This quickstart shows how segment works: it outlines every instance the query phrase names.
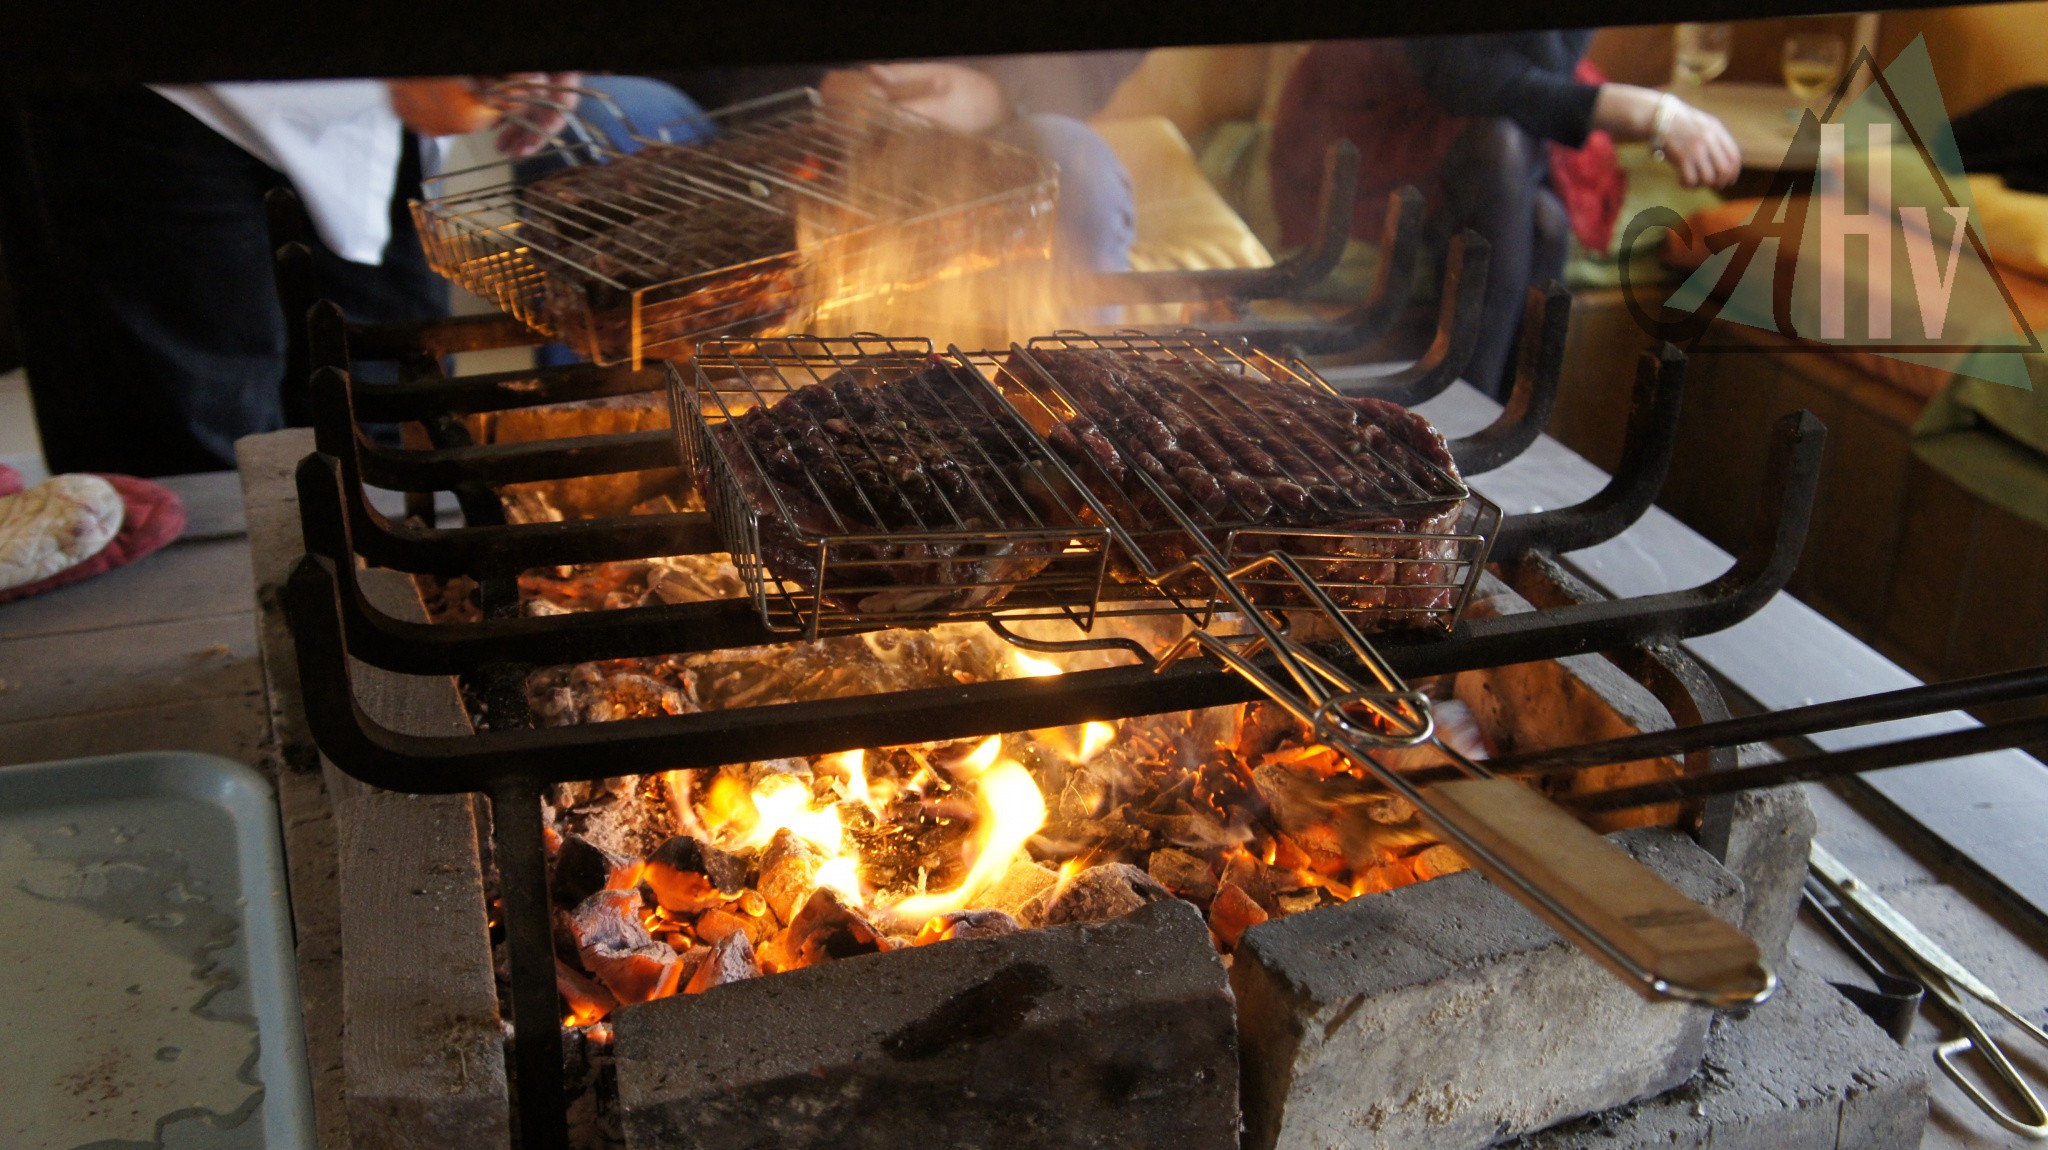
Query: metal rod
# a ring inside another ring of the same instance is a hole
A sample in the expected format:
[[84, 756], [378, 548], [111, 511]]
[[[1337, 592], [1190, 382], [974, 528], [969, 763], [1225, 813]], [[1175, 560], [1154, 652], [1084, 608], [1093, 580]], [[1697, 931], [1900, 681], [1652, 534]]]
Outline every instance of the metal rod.
[[1607, 484], [1598, 492], [1573, 506], [1507, 516], [1494, 542], [1493, 557], [1495, 562], [1511, 563], [1534, 549], [1557, 554], [1593, 546], [1618, 536], [1646, 513], [1661, 489], [1670, 464], [1681, 412], [1686, 361], [1683, 353], [1668, 343], [1640, 357], [1620, 462]]
[[556, 983], [540, 787], [530, 776], [514, 774], [501, 778], [490, 787], [494, 850], [499, 872], [506, 937], [510, 958], [517, 1112], [522, 1150], [566, 1150], [568, 1141], [560, 1008]]
[[[1435, 336], [1422, 357], [1407, 367], [1391, 373], [1346, 379], [1340, 368], [1325, 373], [1346, 394], [1369, 396], [1412, 407], [1443, 392], [1461, 376], [1474, 350], [1484, 318], [1484, 299], [1489, 278], [1490, 244], [1477, 232], [1467, 231], [1453, 237], [1446, 253]], [[1314, 355], [1353, 350], [1339, 345], [1339, 338], [1304, 326], [1242, 333], [1254, 342], [1270, 346], [1291, 346], [1301, 354]]]
[[1692, 800], [1708, 796], [1823, 779], [2015, 748], [2048, 740], [2048, 715], [1840, 751], [1795, 757], [1780, 762], [1706, 775], [1690, 776], [1622, 788], [1560, 797], [1568, 804], [1586, 811], [1601, 811]]
[[2048, 695], [2048, 665], [1810, 705], [1583, 745], [1509, 755], [1491, 761], [1497, 771], [1517, 773], [1548, 773], [1597, 765], [1635, 761], [1798, 736]]
[[1571, 296], [1560, 284], [1554, 283], [1529, 289], [1514, 384], [1499, 417], [1487, 427], [1451, 441], [1449, 447], [1461, 473], [1467, 478], [1490, 471], [1519, 456], [1545, 429], [1558, 396], [1569, 323]]

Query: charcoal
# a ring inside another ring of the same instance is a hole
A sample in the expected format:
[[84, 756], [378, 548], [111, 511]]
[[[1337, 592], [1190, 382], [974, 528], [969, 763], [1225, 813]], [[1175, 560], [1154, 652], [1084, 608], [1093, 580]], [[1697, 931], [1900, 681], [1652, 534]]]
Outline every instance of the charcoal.
[[992, 938], [1015, 933], [1021, 928], [1017, 920], [1008, 913], [998, 910], [981, 909], [956, 911], [934, 917], [924, 925], [914, 940], [914, 945], [922, 946], [944, 941]]
[[745, 886], [746, 864], [738, 858], [690, 836], [679, 835], [668, 839], [649, 857], [644, 874], [644, 880], [664, 910], [677, 914], [691, 914], [721, 906], [737, 897]]
[[836, 891], [829, 888], [818, 888], [812, 892], [795, 915], [784, 935], [774, 944], [776, 964], [783, 969], [797, 969], [835, 960], [890, 950], [892, 946], [880, 930]]
[[817, 886], [816, 877], [825, 861], [823, 856], [805, 840], [786, 828], [778, 830], [762, 853], [760, 860], [760, 873], [756, 887], [780, 922], [789, 923]]
[[600, 890], [629, 886], [638, 870], [638, 863], [633, 859], [598, 846], [578, 835], [568, 835], [555, 855], [550, 882], [550, 893], [557, 906], [575, 907]]
[[1043, 925], [1083, 922], [1102, 922], [1121, 917], [1151, 903], [1173, 899], [1172, 893], [1146, 873], [1129, 864], [1113, 863], [1090, 868], [1076, 877], [1071, 884], [1045, 907], [1042, 918]]
[[715, 944], [695, 967], [682, 989], [684, 994], [699, 994], [713, 988], [757, 977], [761, 973], [752, 947], [744, 933], [733, 933]]
[[579, 905], [572, 915], [578, 955], [584, 967], [623, 1003], [642, 1002], [673, 993], [682, 974], [674, 949], [652, 938], [640, 920], [641, 901], [637, 890], [607, 890], [596, 893]]
[[714, 944], [733, 933], [744, 933], [750, 942], [758, 943], [767, 930], [761, 919], [715, 907], [701, 912], [694, 924], [693, 933], [704, 942]]
[[1226, 882], [1221, 885], [1209, 909], [1209, 919], [1211, 930], [1227, 950], [1234, 950], [1245, 930], [1269, 919], [1268, 913], [1241, 888], [1234, 884]]
[[1206, 902], [1217, 893], [1217, 879], [1211, 865], [1199, 857], [1177, 849], [1165, 848], [1152, 853], [1147, 862], [1147, 870], [1150, 876], [1173, 893], [1199, 903]]

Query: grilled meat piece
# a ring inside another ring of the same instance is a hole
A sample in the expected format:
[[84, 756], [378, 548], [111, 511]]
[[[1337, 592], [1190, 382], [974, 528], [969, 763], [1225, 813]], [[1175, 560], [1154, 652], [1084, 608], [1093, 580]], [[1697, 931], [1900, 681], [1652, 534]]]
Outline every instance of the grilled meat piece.
[[[713, 426], [714, 448], [748, 506], [758, 511], [761, 554], [773, 574], [824, 596], [837, 605], [871, 613], [972, 609], [993, 605], [1017, 583], [1042, 570], [1059, 548], [1049, 541], [976, 540], [974, 534], [1012, 532], [1073, 523], [1059, 511], [1029, 434], [998, 402], [935, 358], [885, 378], [873, 372], [839, 373]], [[819, 540], [872, 535], [892, 538], [836, 545], [820, 587]], [[701, 489], [718, 491], [718, 477], [699, 459]]]
[[[1238, 531], [1242, 558], [1278, 547], [1297, 556], [1343, 607], [1372, 612], [1377, 625], [1427, 623], [1455, 602], [1455, 543], [1431, 538], [1456, 530], [1466, 492], [1444, 439], [1426, 420], [1398, 405], [1375, 399], [1350, 399], [1297, 383], [1237, 373], [1201, 359], [1158, 360], [1113, 351], [1036, 348], [1027, 353], [1063, 390], [1079, 414], [1049, 429], [1048, 440], [1132, 533], [1155, 571], [1168, 571], [1195, 553], [1181, 518], [1224, 550]], [[1040, 379], [1032, 365], [1011, 360], [1009, 371], [1021, 379]], [[1282, 594], [1274, 605], [1295, 602]]]

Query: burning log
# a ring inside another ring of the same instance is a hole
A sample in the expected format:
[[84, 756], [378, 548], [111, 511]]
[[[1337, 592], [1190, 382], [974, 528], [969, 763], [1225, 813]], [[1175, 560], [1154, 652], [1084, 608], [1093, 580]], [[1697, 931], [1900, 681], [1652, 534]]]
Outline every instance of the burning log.
[[1252, 926], [1268, 921], [1269, 914], [1241, 888], [1232, 883], [1226, 882], [1221, 885], [1209, 911], [1210, 928], [1225, 949], [1234, 950], [1244, 932]]
[[1165, 848], [1152, 853], [1147, 863], [1147, 871], [1153, 879], [1173, 893], [1197, 903], [1206, 903], [1216, 895], [1218, 888], [1217, 877], [1209, 863], [1196, 856], [1174, 848]]
[[746, 866], [740, 859], [693, 837], [678, 835], [668, 839], [648, 858], [643, 879], [654, 893], [658, 904], [671, 914], [692, 914], [721, 907], [737, 898], [745, 886]]
[[550, 883], [550, 893], [556, 904], [565, 907], [576, 907], [600, 890], [630, 888], [638, 882], [641, 865], [634, 859], [599, 846], [580, 836], [571, 835], [564, 838], [555, 856]]
[[1009, 914], [999, 910], [963, 910], [933, 917], [920, 931], [912, 943], [917, 947], [943, 941], [990, 938], [1016, 933], [1021, 927], [1017, 920]]
[[774, 952], [771, 960], [782, 969], [795, 969], [862, 954], [886, 952], [896, 947], [863, 913], [830, 887], [819, 887], [811, 893], [782, 936], [772, 944]]
[[1101, 922], [1122, 917], [1150, 903], [1172, 899], [1174, 894], [1143, 871], [1124, 863], [1111, 863], [1087, 869], [1045, 906], [1041, 919], [1044, 925], [1078, 922]]
[[589, 897], [570, 915], [580, 963], [622, 1003], [643, 1002], [673, 993], [683, 972], [673, 948], [651, 937], [641, 918], [642, 904], [638, 890], [603, 890]]
[[700, 994], [712, 988], [757, 977], [761, 973], [754, 951], [745, 934], [736, 932], [721, 939], [697, 965], [681, 992], [687, 994]]

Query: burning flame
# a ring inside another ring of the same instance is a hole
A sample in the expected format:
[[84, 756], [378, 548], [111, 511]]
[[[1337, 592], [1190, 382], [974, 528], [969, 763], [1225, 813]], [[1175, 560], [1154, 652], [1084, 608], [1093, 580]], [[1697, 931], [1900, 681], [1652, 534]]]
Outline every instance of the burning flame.
[[865, 770], [866, 751], [857, 749], [823, 757], [816, 763], [819, 767], [839, 776], [838, 790], [843, 800], [859, 802], [879, 818], [882, 812], [882, 804], [876, 800], [873, 786], [868, 781]]
[[1022, 765], [1001, 755], [1001, 736], [991, 736], [953, 767], [954, 775], [973, 790], [977, 813], [974, 862], [965, 878], [953, 890], [912, 896], [887, 909], [891, 918], [914, 924], [965, 907], [974, 896], [1002, 875], [1033, 834], [1042, 827], [1049, 812], [1036, 782]]
[[[859, 852], [849, 846], [837, 802], [818, 802], [805, 778], [791, 774], [771, 774], [759, 780], [750, 790], [737, 775], [721, 774], [713, 784], [705, 804], [710, 824], [726, 844], [737, 849], [759, 849], [766, 846], [780, 830], [787, 829], [827, 857], [816, 876], [817, 885], [833, 889], [855, 906], [864, 903]], [[858, 794], [867, 801], [861, 751], [829, 757], [842, 772], [859, 781]]]
[[1021, 651], [1012, 652], [1018, 677], [1043, 677], [1064, 674], [1064, 668], [1050, 661], [1036, 658]]
[[1079, 752], [1080, 760], [1085, 762], [1101, 752], [1115, 739], [1118, 729], [1111, 723], [1092, 721], [1084, 725]]

